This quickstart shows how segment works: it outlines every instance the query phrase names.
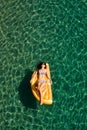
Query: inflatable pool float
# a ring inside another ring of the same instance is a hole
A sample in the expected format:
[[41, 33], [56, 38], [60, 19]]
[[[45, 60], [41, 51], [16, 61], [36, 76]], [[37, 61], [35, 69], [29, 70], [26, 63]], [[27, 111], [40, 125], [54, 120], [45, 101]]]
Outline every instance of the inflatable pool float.
[[[48, 82], [47, 82], [45, 86], [44, 85], [42, 92], [43, 90], [43, 92], [42, 96], [43, 104], [47, 104], [48, 105], [52, 104], [52, 95], [51, 84]], [[35, 98], [39, 101], [40, 101], [40, 96], [39, 92], [37, 88], [38, 77], [36, 73], [33, 73], [32, 76], [31, 81], [30, 79], [31, 89], [33, 94]], [[49, 74], [50, 74], [49, 66], [47, 62], [46, 64], [46, 67]], [[45, 80], [47, 80], [48, 81], [48, 80], [47, 76]]]

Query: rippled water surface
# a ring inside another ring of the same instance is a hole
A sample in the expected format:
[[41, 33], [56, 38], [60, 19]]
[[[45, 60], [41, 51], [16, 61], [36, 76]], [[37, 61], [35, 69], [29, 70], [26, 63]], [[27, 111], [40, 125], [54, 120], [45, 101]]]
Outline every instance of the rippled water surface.
[[[86, 89], [87, 83], [87, 29], [87, 5], [86, 0], [24, 0], [1, 0], [0, 5], [0, 43], [1, 69], [0, 100], [0, 130], [87, 130], [87, 87]], [[34, 98], [31, 91], [29, 82], [31, 75], [39, 61], [44, 61], [49, 63], [51, 71], [51, 75], [53, 82], [52, 88], [53, 98], [53, 104], [48, 106], [49, 105], [44, 105], [40, 106], [38, 101]]]

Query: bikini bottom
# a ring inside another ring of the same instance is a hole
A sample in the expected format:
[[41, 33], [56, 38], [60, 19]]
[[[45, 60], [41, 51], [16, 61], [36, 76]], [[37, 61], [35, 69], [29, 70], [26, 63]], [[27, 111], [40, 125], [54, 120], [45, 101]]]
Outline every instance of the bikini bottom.
[[43, 80], [38, 80], [38, 83], [47, 83], [49, 81]]

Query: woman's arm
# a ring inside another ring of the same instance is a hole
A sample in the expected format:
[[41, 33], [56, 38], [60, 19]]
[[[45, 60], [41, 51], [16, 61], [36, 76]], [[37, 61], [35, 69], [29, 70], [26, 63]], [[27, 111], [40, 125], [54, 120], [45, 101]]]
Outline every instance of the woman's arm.
[[49, 80], [52, 85], [51, 75], [50, 77], [50, 72], [47, 71], [47, 77]]

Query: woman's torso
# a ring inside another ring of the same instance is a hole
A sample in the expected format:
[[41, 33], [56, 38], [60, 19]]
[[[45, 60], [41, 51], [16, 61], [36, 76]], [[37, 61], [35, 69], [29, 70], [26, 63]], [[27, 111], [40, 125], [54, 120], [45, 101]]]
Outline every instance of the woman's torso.
[[38, 79], [41, 80], [45, 80], [45, 78], [47, 73], [46, 69], [40, 69], [38, 72]]

